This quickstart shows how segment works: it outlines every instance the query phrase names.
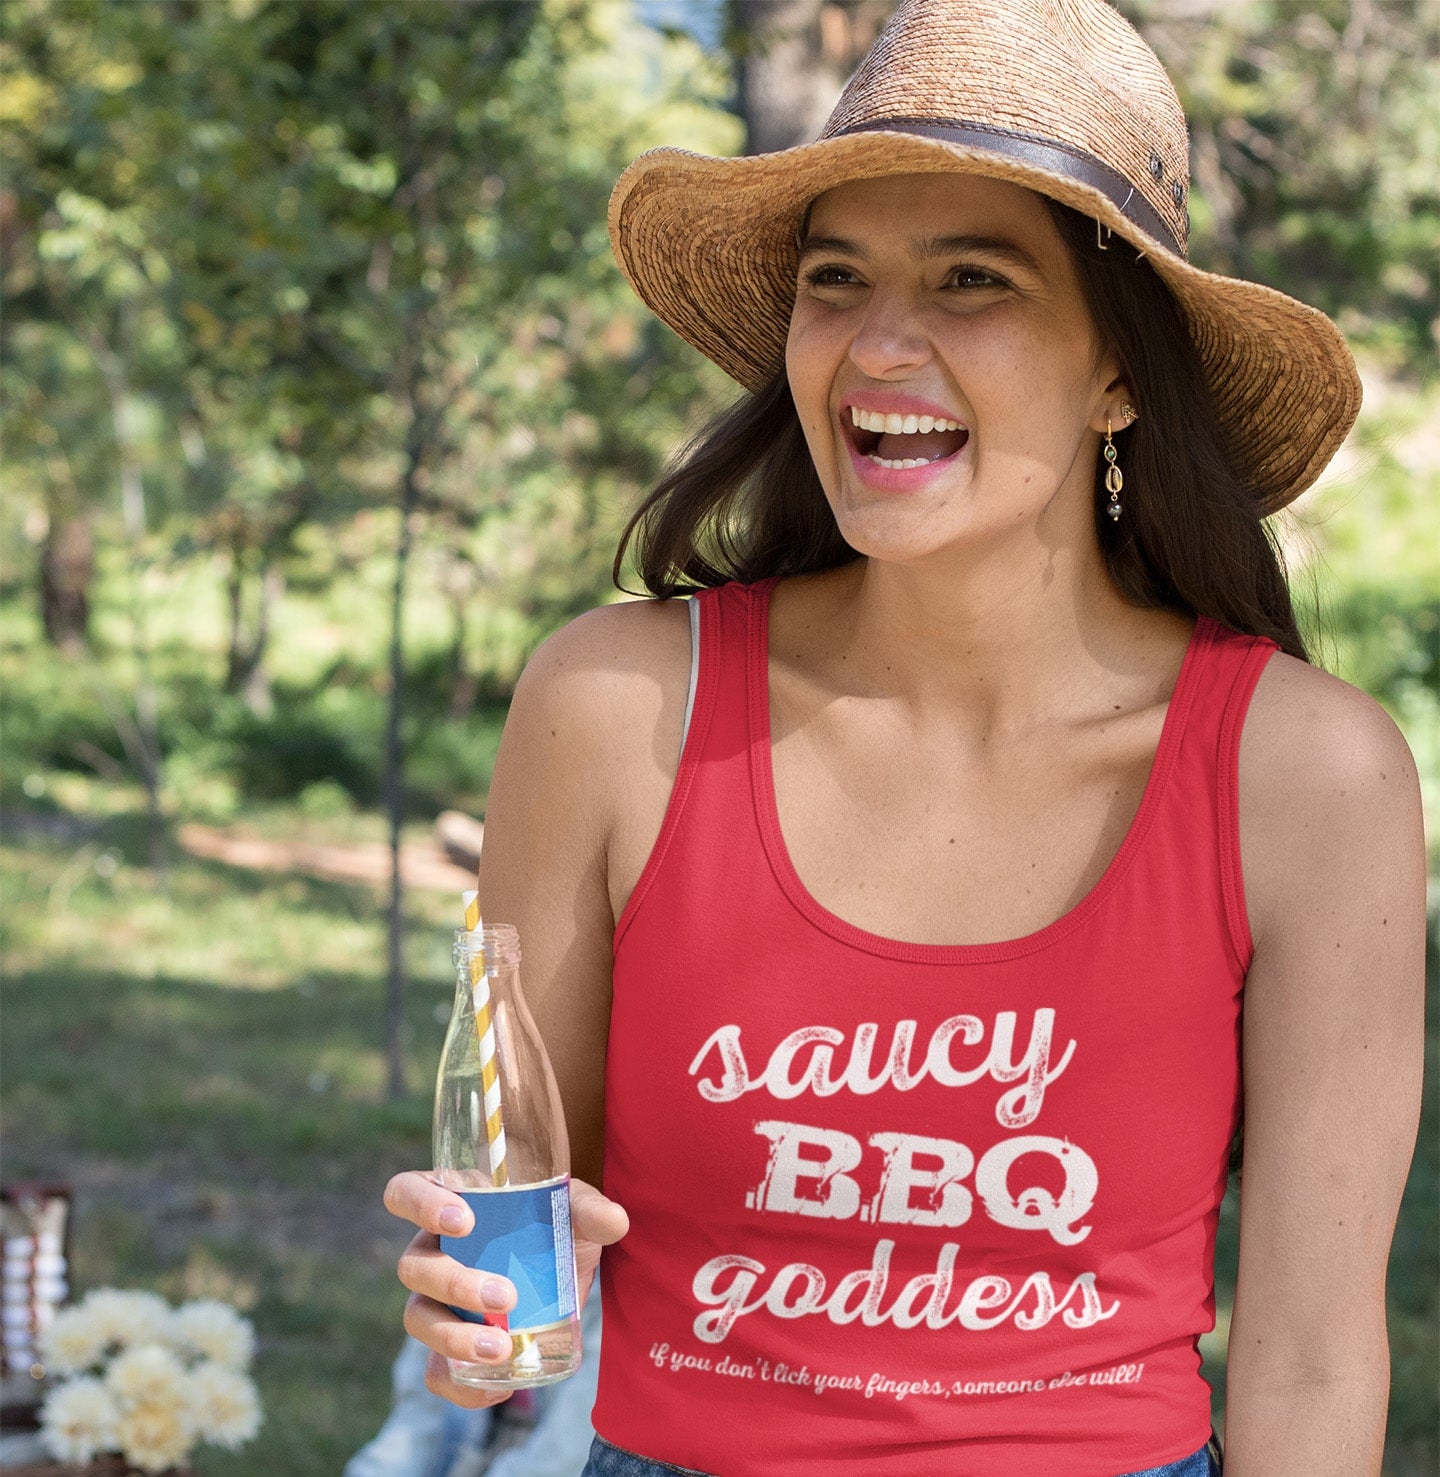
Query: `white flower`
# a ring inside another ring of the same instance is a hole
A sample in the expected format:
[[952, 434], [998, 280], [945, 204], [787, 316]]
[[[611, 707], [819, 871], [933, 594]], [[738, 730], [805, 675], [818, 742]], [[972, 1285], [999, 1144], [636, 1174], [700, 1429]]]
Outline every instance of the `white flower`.
[[164, 1298], [149, 1292], [100, 1289], [88, 1294], [80, 1309], [94, 1319], [104, 1343], [125, 1346], [166, 1342], [170, 1335], [171, 1310]]
[[82, 1306], [59, 1310], [40, 1334], [39, 1347], [42, 1361], [50, 1372], [61, 1375], [76, 1373], [99, 1363], [106, 1350], [107, 1340], [100, 1323]]
[[48, 1450], [60, 1460], [80, 1464], [89, 1463], [98, 1452], [113, 1450], [116, 1444], [119, 1413], [114, 1398], [101, 1381], [88, 1375], [62, 1383], [53, 1389], [46, 1398], [41, 1414], [42, 1438]]
[[185, 1460], [190, 1453], [195, 1438], [189, 1424], [187, 1407], [180, 1402], [172, 1400], [164, 1403], [141, 1403], [122, 1413], [117, 1432], [121, 1453], [127, 1462], [148, 1472], [160, 1472]]
[[184, 1348], [234, 1370], [242, 1370], [248, 1367], [254, 1352], [254, 1333], [251, 1324], [227, 1304], [214, 1300], [197, 1300], [184, 1304], [171, 1318], [171, 1335]]
[[201, 1439], [215, 1443], [229, 1450], [234, 1450], [252, 1438], [260, 1429], [261, 1415], [257, 1391], [253, 1383], [247, 1376], [207, 1360], [201, 1363], [190, 1376], [190, 1417], [193, 1428]]
[[183, 1405], [185, 1397], [185, 1369], [175, 1354], [169, 1349], [157, 1344], [147, 1344], [123, 1351], [111, 1361], [105, 1376], [107, 1386], [120, 1402], [135, 1405]]
[[118, 1452], [131, 1467], [153, 1473], [184, 1463], [200, 1438], [234, 1450], [256, 1435], [262, 1420], [258, 1391], [244, 1371], [254, 1354], [254, 1327], [225, 1303], [198, 1299], [173, 1312], [164, 1299], [152, 1294], [101, 1289], [55, 1317], [40, 1339], [41, 1353], [52, 1373], [73, 1375], [49, 1394], [41, 1413], [43, 1439], [48, 1449], [62, 1460], [83, 1464], [101, 1454]]

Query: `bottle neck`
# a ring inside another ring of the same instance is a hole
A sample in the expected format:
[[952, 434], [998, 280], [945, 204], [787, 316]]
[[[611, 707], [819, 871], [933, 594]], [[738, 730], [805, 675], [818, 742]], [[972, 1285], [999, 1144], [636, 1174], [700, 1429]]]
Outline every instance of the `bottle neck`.
[[520, 964], [520, 950], [517, 931], [513, 925], [498, 925], [477, 931], [458, 930], [455, 935], [453, 958], [456, 965], [458, 982], [463, 986], [470, 979], [472, 962], [483, 952], [485, 975], [492, 979], [501, 974], [513, 974]]

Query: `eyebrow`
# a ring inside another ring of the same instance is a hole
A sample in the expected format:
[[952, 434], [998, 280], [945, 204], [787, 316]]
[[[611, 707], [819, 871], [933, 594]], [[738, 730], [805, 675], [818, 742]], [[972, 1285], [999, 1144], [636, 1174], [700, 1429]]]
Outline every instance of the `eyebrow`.
[[[1006, 259], [1023, 268], [1039, 274], [1042, 270], [1038, 261], [1028, 252], [1014, 242], [1004, 238], [973, 234], [962, 234], [935, 237], [911, 242], [911, 253], [916, 259], [925, 260], [976, 252]], [[849, 256], [862, 261], [868, 260], [868, 254], [861, 244], [851, 239], [831, 236], [809, 236], [800, 246], [801, 259], [809, 255], [827, 252]]]

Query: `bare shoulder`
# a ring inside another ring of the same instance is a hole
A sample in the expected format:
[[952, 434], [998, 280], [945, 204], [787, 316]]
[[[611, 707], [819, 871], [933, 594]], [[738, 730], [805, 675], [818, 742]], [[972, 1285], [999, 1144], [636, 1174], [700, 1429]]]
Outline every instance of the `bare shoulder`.
[[688, 679], [689, 651], [688, 617], [684, 600], [638, 600], [597, 607], [570, 621], [547, 638], [530, 657], [516, 689], [515, 702], [526, 712], [543, 713], [560, 725], [555, 736], [568, 735], [566, 743], [591, 752], [611, 746], [617, 738], [672, 706], [678, 683], [682, 705]]
[[541, 686], [561, 693], [581, 689], [592, 699], [610, 688], [621, 692], [632, 685], [644, 689], [673, 675], [677, 665], [688, 668], [689, 654], [688, 620], [685, 601], [645, 599], [600, 606], [573, 619], [541, 643], [528, 662], [521, 682], [533, 688]]
[[1279, 651], [1266, 663], [1255, 689], [1246, 720], [1241, 751], [1242, 796], [1249, 780], [1291, 802], [1309, 796], [1334, 801], [1354, 794], [1366, 802], [1410, 792], [1418, 805], [1418, 772], [1405, 737], [1384, 707], [1367, 693], [1324, 670]]
[[1353, 881], [1361, 892], [1371, 881], [1383, 891], [1418, 879], [1423, 893], [1424, 853], [1419, 780], [1415, 760], [1401, 731], [1383, 707], [1369, 695], [1332, 674], [1279, 651], [1268, 660], [1257, 683], [1244, 724], [1239, 757], [1239, 799], [1241, 850], [1248, 910], [1257, 947], [1263, 935], [1313, 909], [1316, 901]]
[[677, 761], [691, 658], [686, 601], [646, 599], [601, 606], [576, 617], [545, 640], [533, 653], [517, 686], [509, 721], [567, 768], [584, 791], [585, 808], [606, 836], [639, 782], [658, 766], [662, 776], [668, 759]]

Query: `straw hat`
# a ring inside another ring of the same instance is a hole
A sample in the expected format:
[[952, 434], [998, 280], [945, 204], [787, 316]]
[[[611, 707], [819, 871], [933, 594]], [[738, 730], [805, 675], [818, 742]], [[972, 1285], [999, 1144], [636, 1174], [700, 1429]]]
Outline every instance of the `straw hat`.
[[1188, 134], [1179, 100], [1162, 64], [1130, 24], [1102, 0], [904, 0], [850, 80], [818, 142], [764, 155], [719, 159], [668, 147], [649, 151], [624, 170], [610, 199], [609, 226], [615, 256], [640, 297], [668, 325], [747, 388], [756, 390], [782, 369], [797, 266], [796, 231], [809, 202], [838, 183], [886, 175], [955, 171], [1015, 182], [1091, 216], [1146, 257], [1181, 306], [1207, 376], [1231, 450], [1253, 480], [1261, 515], [1288, 504], [1314, 481], [1339, 446], [1358, 413], [1362, 393], [1354, 361], [1338, 329], [1324, 314], [1270, 288], [1200, 270], [1187, 262]]

